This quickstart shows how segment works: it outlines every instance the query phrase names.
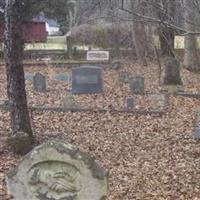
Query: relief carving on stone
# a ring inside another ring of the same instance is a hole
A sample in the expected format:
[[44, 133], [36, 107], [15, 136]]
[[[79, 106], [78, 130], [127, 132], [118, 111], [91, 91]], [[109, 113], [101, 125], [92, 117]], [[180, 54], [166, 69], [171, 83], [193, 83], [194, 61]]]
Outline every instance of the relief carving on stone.
[[64, 199], [68, 200], [74, 200], [78, 199], [76, 198], [78, 193], [81, 189], [80, 178], [80, 171], [74, 166], [70, 164], [64, 162], [54, 161], [47, 161], [39, 163], [38, 163], [31, 167], [28, 174], [29, 174], [29, 182], [31, 189], [33, 193], [38, 199], [54, 200], [60, 200]]

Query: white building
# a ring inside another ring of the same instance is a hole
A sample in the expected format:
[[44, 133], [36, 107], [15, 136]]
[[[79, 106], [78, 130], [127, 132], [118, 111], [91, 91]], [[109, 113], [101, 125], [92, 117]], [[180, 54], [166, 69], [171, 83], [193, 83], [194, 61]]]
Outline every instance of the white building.
[[55, 20], [47, 19], [45, 19], [46, 26], [46, 30], [47, 30], [49, 36], [58, 35], [60, 35], [60, 31], [59, 26]]
[[39, 15], [33, 19], [33, 20], [45, 22], [46, 26], [46, 31], [47, 31], [49, 36], [53, 36], [60, 35], [60, 32], [59, 25], [56, 20], [50, 19], [46, 17], [45, 17], [44, 13], [40, 13], [40, 15]]

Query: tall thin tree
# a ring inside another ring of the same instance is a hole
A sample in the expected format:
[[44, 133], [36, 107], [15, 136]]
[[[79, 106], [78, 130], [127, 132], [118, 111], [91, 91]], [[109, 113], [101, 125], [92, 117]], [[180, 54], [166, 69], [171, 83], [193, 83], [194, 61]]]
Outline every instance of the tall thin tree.
[[23, 23], [23, 15], [22, 15], [24, 7], [25, 6], [24, 1], [18, 0], [6, 0], [5, 11], [5, 55], [7, 78], [7, 91], [9, 102], [11, 122], [11, 127], [12, 131], [11, 135], [17, 140], [22, 138], [17, 134], [22, 133], [22, 132], [27, 135], [27, 139], [31, 142], [33, 141], [33, 134], [29, 114], [27, 103], [27, 99], [26, 95], [24, 74], [23, 63], [23, 57], [24, 45], [22, 29]]

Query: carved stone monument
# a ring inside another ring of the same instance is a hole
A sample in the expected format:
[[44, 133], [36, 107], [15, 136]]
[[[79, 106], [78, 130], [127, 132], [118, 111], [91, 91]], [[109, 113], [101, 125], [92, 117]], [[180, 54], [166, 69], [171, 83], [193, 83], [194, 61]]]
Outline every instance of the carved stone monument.
[[34, 77], [33, 78], [33, 82], [34, 90], [38, 92], [46, 92], [46, 77], [40, 73], [36, 73]]
[[108, 191], [108, 186], [107, 173], [97, 165], [95, 161], [86, 154], [80, 151], [72, 145], [66, 144], [59, 141], [49, 141], [46, 143], [37, 147], [28, 154], [26, 155], [17, 168], [9, 172], [7, 176], [7, 187], [9, 192], [14, 198], [14, 200], [101, 200], [105, 198]]
[[72, 93], [75, 94], [88, 94], [97, 93], [101, 93], [103, 88], [102, 79], [102, 70], [100, 67], [92, 66], [88, 66], [84, 65], [83, 67], [77, 68], [72, 69]]
[[129, 81], [130, 87], [130, 91], [135, 94], [144, 94], [144, 78], [139, 76], [134, 77], [130, 78], [130, 83]]

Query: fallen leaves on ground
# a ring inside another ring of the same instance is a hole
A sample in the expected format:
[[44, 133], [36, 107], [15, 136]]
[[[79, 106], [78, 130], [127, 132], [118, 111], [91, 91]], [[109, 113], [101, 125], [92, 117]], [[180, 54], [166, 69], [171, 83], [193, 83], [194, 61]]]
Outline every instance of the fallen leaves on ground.
[[[166, 114], [161, 117], [147, 116], [135, 116], [129, 113], [113, 113], [109, 112], [103, 113], [94, 112], [74, 113], [34, 112], [32, 117], [34, 130], [40, 143], [52, 138], [57, 138], [75, 145], [95, 158], [99, 164], [109, 171], [109, 176], [110, 192], [107, 200], [158, 200], [200, 199], [200, 142], [193, 139], [193, 129], [196, 113], [200, 104], [199, 100], [190, 98], [170, 96], [169, 100], [170, 106]], [[130, 93], [127, 86], [120, 87], [117, 82], [118, 72], [113, 70], [104, 70], [105, 89], [103, 94], [93, 95], [84, 95], [76, 96], [76, 101], [85, 106], [90, 105], [96, 107], [108, 107], [112, 105], [120, 107], [124, 105], [123, 101]], [[27, 88], [29, 105], [48, 106], [62, 105], [63, 96], [67, 94], [67, 83], [52, 80], [48, 79], [48, 86], [49, 91], [45, 94], [40, 94], [32, 91], [32, 82], [27, 81]], [[133, 75], [141, 75], [145, 77], [146, 92], [158, 93], [160, 89], [158, 82], [158, 71], [157, 66], [153, 63], [146, 67], [126, 61], [122, 70], [127, 70]], [[0, 156], [1, 160], [0, 169], [0, 190], [5, 191], [5, 174], [13, 167], [17, 165], [21, 157], [11, 153], [5, 143], [0, 141]], [[198, 92], [200, 87], [200, 75], [190, 73], [190, 72], [183, 70], [182, 74], [185, 90], [194, 92]], [[9, 116], [7, 112], [0, 111], [0, 133], [3, 139], [7, 135], [10, 129], [9, 124]], [[1, 100], [6, 98], [5, 71], [1, 68], [0, 83]], [[26, 72], [35, 72], [39, 71], [48, 76], [48, 68], [43, 69], [35, 68], [26, 68]], [[138, 99], [138, 105], [146, 106], [146, 99]], [[55, 72], [69, 72], [69, 70], [63, 69], [55, 69]]]

